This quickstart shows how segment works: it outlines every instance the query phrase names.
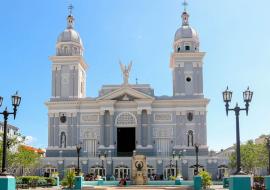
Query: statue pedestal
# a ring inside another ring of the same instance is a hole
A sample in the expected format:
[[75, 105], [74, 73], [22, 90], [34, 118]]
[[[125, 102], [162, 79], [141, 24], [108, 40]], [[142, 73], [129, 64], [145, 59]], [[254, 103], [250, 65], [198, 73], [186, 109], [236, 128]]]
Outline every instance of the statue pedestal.
[[133, 184], [138, 185], [146, 185], [147, 183], [147, 166], [146, 157], [143, 155], [134, 155], [132, 158], [132, 166], [131, 175], [131, 179], [133, 183]]
[[144, 185], [144, 180], [143, 173], [139, 171], [138, 171], [136, 176], [135, 179], [135, 184], [138, 185]]

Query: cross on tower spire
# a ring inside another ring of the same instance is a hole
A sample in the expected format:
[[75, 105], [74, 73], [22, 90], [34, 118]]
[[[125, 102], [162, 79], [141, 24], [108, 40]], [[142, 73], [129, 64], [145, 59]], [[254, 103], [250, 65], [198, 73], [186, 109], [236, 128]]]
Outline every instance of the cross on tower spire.
[[69, 15], [72, 15], [72, 10], [73, 12], [74, 7], [71, 3], [68, 7], [69, 13]]
[[75, 7], [71, 4], [68, 6], [69, 14], [67, 18], [67, 28], [71, 29], [72, 28], [74, 27], [74, 17], [72, 16], [72, 12], [74, 8]]
[[188, 4], [186, 0], [183, 0], [185, 1], [181, 4], [184, 6], [184, 10], [186, 13], [186, 7], [187, 9]]
[[181, 18], [182, 16], [182, 26], [188, 26], [189, 24], [189, 15], [186, 10], [188, 5], [187, 0], [183, 0], [185, 1], [181, 4], [184, 6], [184, 13], [183, 11]]

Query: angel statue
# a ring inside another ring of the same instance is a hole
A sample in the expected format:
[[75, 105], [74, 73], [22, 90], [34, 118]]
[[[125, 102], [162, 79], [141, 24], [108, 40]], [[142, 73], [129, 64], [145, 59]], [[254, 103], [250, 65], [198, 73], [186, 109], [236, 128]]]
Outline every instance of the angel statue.
[[132, 65], [132, 62], [129, 62], [131, 63], [127, 66], [122, 64], [121, 61], [119, 62], [123, 75], [124, 84], [127, 85], [128, 83], [129, 73], [131, 69]]

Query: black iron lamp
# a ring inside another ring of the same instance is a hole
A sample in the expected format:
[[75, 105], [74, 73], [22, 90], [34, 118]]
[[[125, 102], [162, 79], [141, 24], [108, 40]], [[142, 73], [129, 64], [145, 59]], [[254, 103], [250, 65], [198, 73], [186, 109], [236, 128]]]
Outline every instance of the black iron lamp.
[[80, 143], [76, 145], [77, 155], [77, 170], [76, 175], [79, 176], [80, 174], [80, 163], [79, 165], [80, 161], [80, 152], [82, 148], [82, 146], [81, 148], [82, 143]]
[[4, 97], [0, 96], [0, 108], [2, 106], [3, 98]]
[[[9, 115], [13, 115], [15, 120], [17, 112], [17, 107], [19, 106], [21, 102], [21, 98], [18, 94], [18, 92], [17, 92], [12, 96], [11, 97], [13, 109], [13, 112], [9, 112], [7, 109], [7, 106], [3, 112], [0, 112], [1, 116], [2, 114], [4, 118], [4, 127], [3, 142], [3, 146], [2, 163], [2, 170], [0, 175], [2, 176], [6, 176], [8, 175], [7, 170], [7, 157], [6, 159], [7, 153], [8, 144], [7, 139], [7, 123], [8, 117]], [[0, 106], [1, 108], [3, 102], [3, 98], [1, 95], [0, 97]]]
[[[178, 160], [181, 160], [182, 155], [183, 157], [183, 152], [180, 150], [178, 154], [177, 154], [174, 150], [172, 155], [174, 160], [175, 160], [176, 166], [176, 178], [178, 175]], [[185, 153], [185, 150], [184, 151]]]
[[246, 115], [248, 115], [248, 109], [249, 111], [248, 107], [249, 109], [249, 104], [251, 101], [253, 96], [253, 92], [249, 90], [249, 86], [246, 91], [243, 92], [243, 97], [244, 101], [246, 104], [245, 103], [246, 109]]
[[17, 107], [19, 106], [21, 101], [21, 98], [22, 97], [18, 96], [18, 92], [16, 92], [15, 95], [13, 95], [11, 99], [12, 99], [12, 103], [14, 112], [13, 116], [14, 114], [14, 120], [16, 117]]
[[270, 136], [266, 138], [266, 144], [268, 151], [268, 173], [270, 176]]
[[102, 163], [102, 176], [106, 175], [105, 174], [105, 173], [104, 169], [105, 171], [104, 166], [104, 160], [106, 160], [107, 156], [107, 152], [106, 150], [103, 154], [103, 156], [100, 152], [98, 155], [99, 159], [101, 159]]
[[196, 171], [194, 172], [196, 176], [197, 174], [198, 176], [199, 170], [199, 162], [198, 158], [199, 148], [200, 145], [196, 143], [195, 142], [194, 148], [195, 146], [195, 151], [196, 155], [195, 153], [196, 157], [196, 166], [195, 167]]
[[236, 164], [237, 166], [235, 174], [246, 174], [242, 171], [241, 170], [241, 164], [240, 145], [240, 136], [239, 123], [239, 119], [240, 111], [245, 111], [246, 113], [246, 115], [248, 115], [249, 107], [249, 105], [251, 101], [253, 96], [253, 92], [249, 90], [249, 86], [246, 91], [243, 92], [243, 99], [245, 103], [245, 108], [240, 108], [237, 102], [236, 105], [234, 108], [229, 108], [229, 102], [231, 102], [232, 96], [232, 92], [228, 90], [228, 86], [227, 89], [222, 93], [223, 95], [223, 101], [225, 102], [226, 114], [228, 117], [228, 113], [229, 111], [233, 111], [235, 112], [236, 120], [236, 150], [237, 162]]
[[232, 92], [228, 90], [228, 85], [227, 88], [223, 93], [223, 99], [225, 103], [226, 111], [226, 115], [228, 115], [229, 103], [230, 101], [231, 103], [232, 96]]

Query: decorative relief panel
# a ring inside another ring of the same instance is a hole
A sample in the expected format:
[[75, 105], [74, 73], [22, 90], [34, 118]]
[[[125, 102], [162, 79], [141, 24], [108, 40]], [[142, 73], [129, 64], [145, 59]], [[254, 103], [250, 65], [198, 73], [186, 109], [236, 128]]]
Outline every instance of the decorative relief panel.
[[115, 121], [115, 125], [119, 127], [136, 127], [137, 125], [137, 120], [134, 114], [133, 114], [129, 112], [125, 112], [121, 113], [117, 116]]
[[81, 114], [81, 118], [80, 119], [82, 123], [95, 123], [99, 121], [99, 115], [95, 114]]
[[100, 130], [98, 128], [94, 128], [82, 127], [84, 128], [80, 128], [80, 139], [98, 139], [98, 138], [100, 135]]
[[157, 121], [172, 121], [172, 114], [168, 113], [157, 113], [159, 114], [154, 114], [154, 120]]
[[154, 128], [153, 131], [153, 137], [156, 138], [163, 138], [161, 137], [166, 138], [172, 138], [173, 136], [173, 128]]

